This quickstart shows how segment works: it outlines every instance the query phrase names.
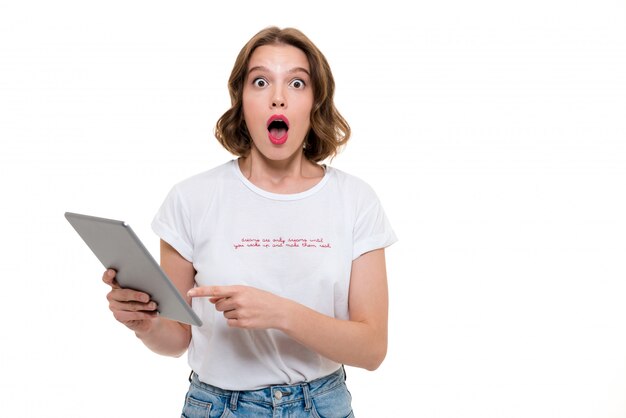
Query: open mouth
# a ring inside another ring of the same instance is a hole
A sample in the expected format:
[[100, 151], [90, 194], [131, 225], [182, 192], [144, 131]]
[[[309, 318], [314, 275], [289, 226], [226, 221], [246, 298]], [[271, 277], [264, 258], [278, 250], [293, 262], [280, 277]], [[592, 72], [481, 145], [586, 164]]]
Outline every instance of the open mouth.
[[271, 142], [277, 145], [284, 144], [287, 140], [288, 137], [289, 123], [288, 119], [283, 115], [272, 115], [267, 122], [268, 136]]

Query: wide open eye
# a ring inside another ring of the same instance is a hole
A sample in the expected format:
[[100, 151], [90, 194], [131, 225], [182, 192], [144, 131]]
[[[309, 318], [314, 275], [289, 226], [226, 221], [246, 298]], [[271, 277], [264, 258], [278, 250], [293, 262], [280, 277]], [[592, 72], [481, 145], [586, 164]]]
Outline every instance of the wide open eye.
[[306, 84], [305, 83], [302, 79], [293, 79], [289, 84], [289, 86], [294, 88], [297, 89], [302, 89], [304, 88]]
[[253, 80], [252, 84], [256, 87], [262, 88], [267, 87], [268, 83], [264, 78], [258, 77]]

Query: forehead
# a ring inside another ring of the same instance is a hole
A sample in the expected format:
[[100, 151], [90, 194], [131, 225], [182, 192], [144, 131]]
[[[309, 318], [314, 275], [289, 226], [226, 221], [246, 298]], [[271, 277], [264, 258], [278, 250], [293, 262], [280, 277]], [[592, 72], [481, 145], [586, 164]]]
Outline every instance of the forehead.
[[290, 70], [299, 67], [310, 71], [309, 64], [306, 54], [302, 50], [291, 45], [264, 45], [256, 48], [250, 58], [248, 65], [248, 70], [257, 67], [264, 67], [272, 71], [281, 72]]

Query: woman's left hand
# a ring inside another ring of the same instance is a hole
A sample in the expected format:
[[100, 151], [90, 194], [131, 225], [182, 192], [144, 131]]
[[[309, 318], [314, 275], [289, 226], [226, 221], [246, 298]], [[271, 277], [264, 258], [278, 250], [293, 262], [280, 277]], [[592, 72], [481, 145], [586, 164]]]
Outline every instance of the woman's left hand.
[[231, 286], [207, 286], [192, 288], [187, 295], [191, 297], [208, 297], [209, 302], [213, 303], [218, 311], [222, 312], [229, 326], [250, 329], [267, 329], [271, 328], [280, 329], [286, 310], [287, 300], [272, 293], [252, 287], [239, 285]]

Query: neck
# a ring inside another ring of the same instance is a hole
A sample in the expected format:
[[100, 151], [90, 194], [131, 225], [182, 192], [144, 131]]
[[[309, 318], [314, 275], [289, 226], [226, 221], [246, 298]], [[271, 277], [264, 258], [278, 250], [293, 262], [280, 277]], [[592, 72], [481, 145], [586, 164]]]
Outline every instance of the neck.
[[306, 189], [310, 187], [312, 182], [317, 182], [324, 174], [323, 168], [316, 164], [306, 159], [303, 152], [299, 152], [288, 158], [283, 160], [272, 160], [265, 157], [253, 146], [249, 155], [239, 159], [239, 167], [244, 176], [252, 183], [261, 188], [269, 191], [282, 192], [292, 192]]

